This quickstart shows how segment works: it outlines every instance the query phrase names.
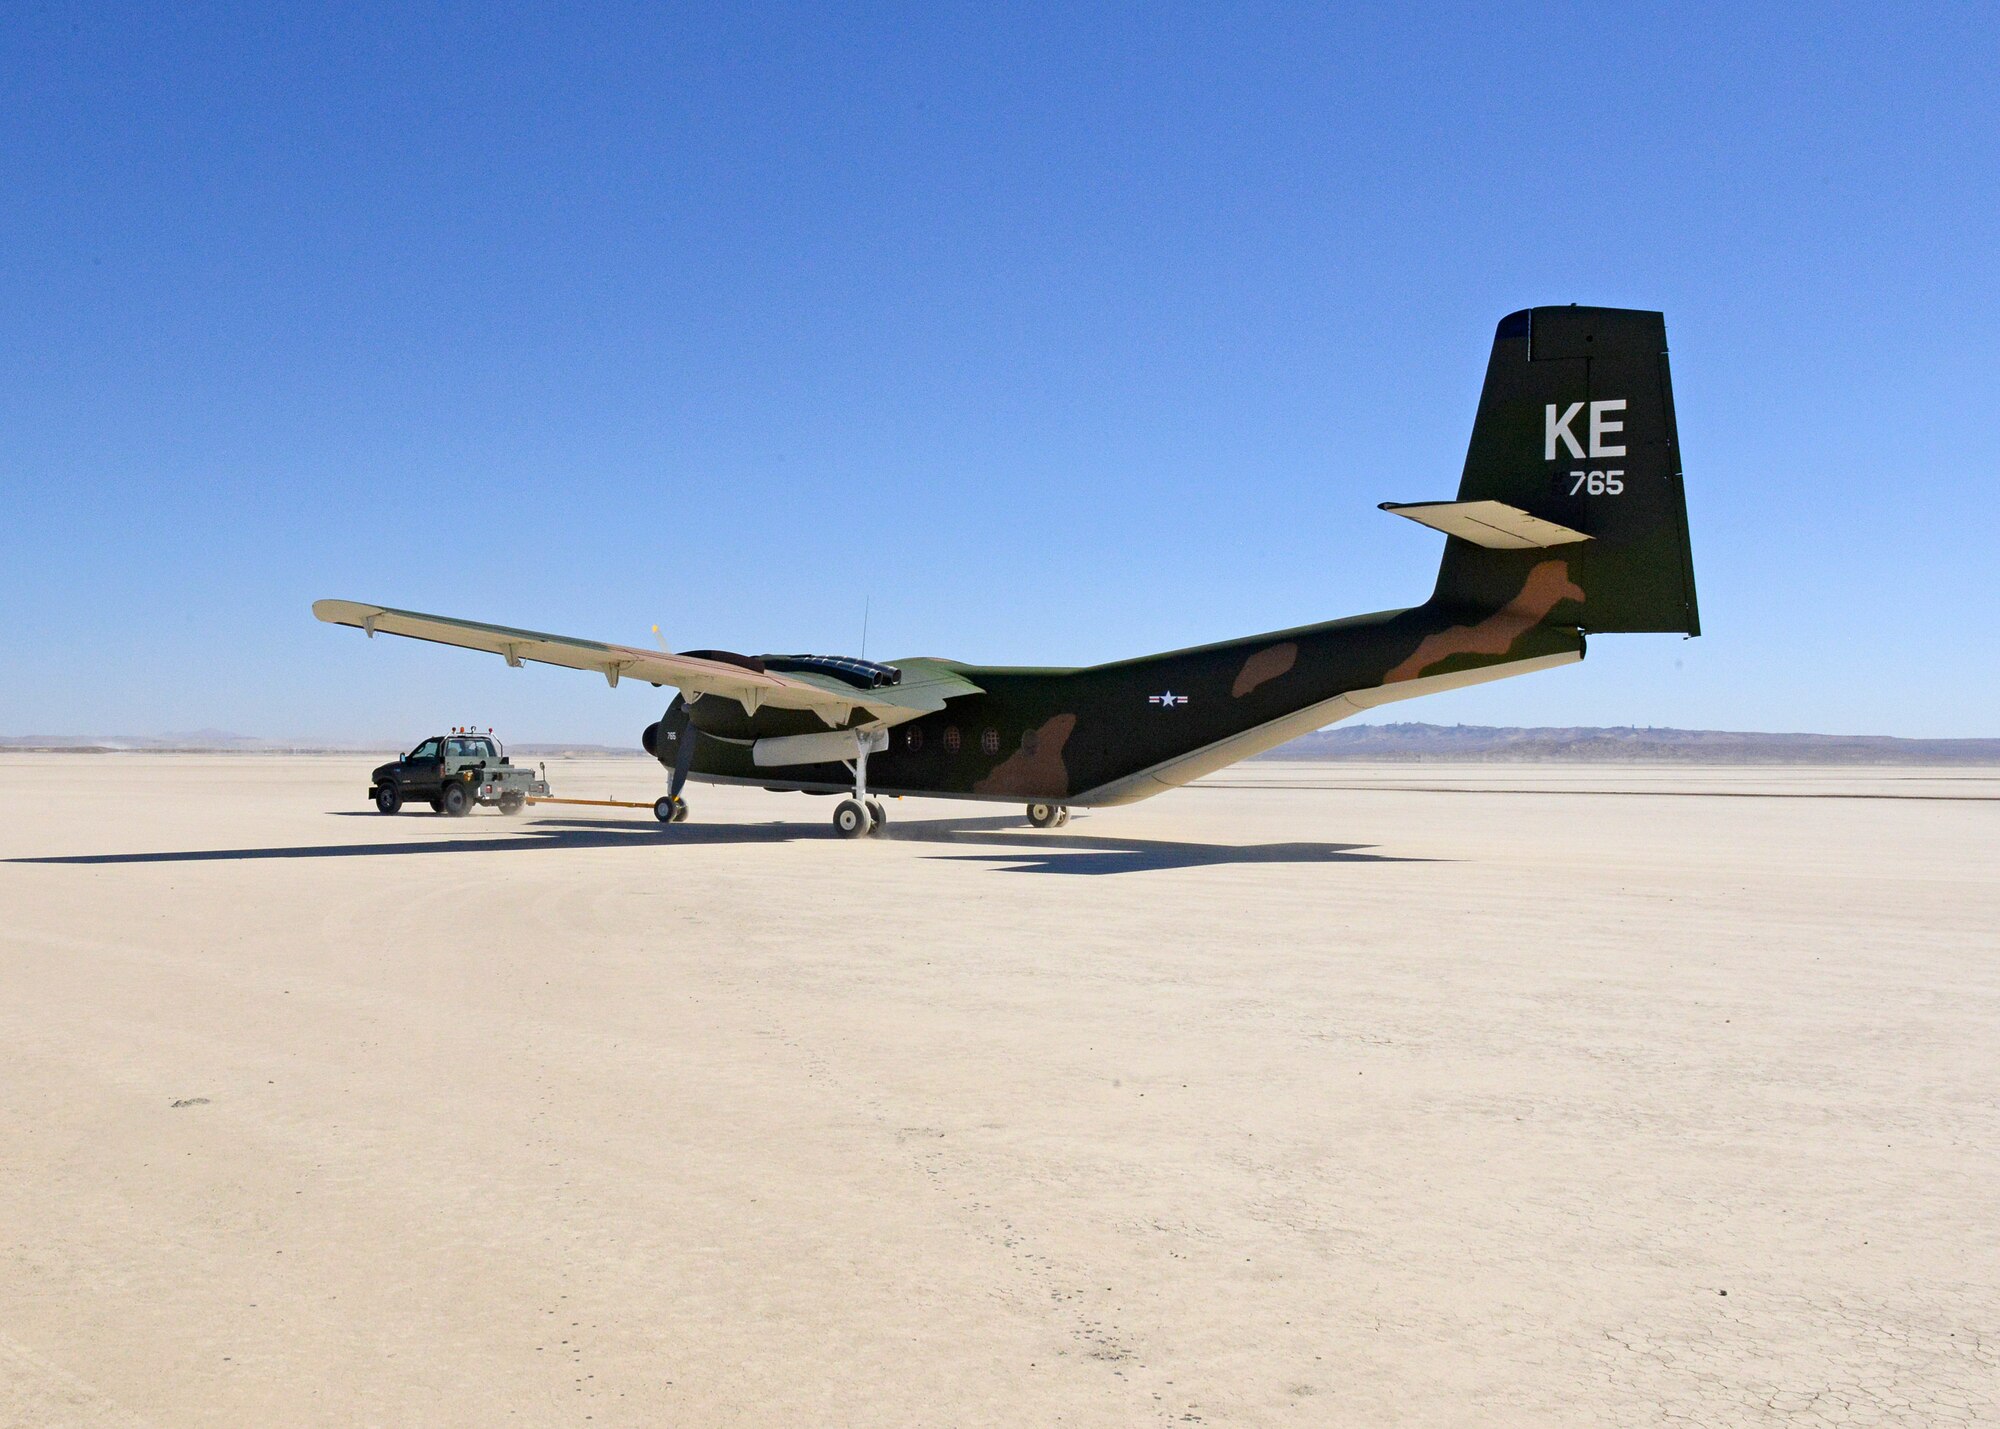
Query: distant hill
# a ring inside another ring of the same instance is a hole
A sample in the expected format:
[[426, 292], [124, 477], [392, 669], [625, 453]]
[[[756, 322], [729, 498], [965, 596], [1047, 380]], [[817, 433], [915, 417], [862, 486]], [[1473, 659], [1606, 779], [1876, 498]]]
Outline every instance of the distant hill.
[[[301, 754], [372, 753], [390, 759], [407, 747], [390, 740], [269, 739], [213, 730], [157, 735], [0, 735], [0, 751], [83, 753], [210, 753]], [[564, 755], [625, 755], [649, 759], [637, 746], [615, 747], [584, 743], [505, 744], [508, 756], [545, 757]]]
[[1711, 731], [1658, 728], [1505, 728], [1398, 723], [1336, 726], [1301, 737], [1263, 755], [1262, 759], [1409, 762], [1631, 762], [1709, 764], [2000, 764], [2000, 739], [1911, 739], [1886, 736]]
[[0, 735], [0, 749], [36, 752], [108, 753], [113, 752], [245, 752], [311, 750], [355, 747], [328, 742], [267, 740], [213, 729], [150, 735]]
[[[1338, 726], [1309, 734], [1258, 757], [1284, 760], [1414, 762], [1530, 762], [1855, 765], [2000, 765], [2000, 739], [1910, 739], [1887, 736], [1709, 731], [1656, 728], [1515, 728], [1399, 723]], [[277, 740], [202, 730], [153, 736], [0, 736], [0, 750], [89, 753], [369, 753], [388, 758], [400, 751], [392, 741]], [[566, 755], [648, 757], [635, 746], [610, 747], [585, 743], [527, 743], [506, 746], [510, 756], [544, 758]]]

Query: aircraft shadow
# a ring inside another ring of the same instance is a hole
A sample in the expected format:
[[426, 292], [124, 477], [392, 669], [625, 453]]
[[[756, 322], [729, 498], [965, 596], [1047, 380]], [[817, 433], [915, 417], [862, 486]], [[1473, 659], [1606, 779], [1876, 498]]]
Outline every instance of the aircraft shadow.
[[[1430, 861], [1369, 853], [1365, 845], [1310, 842], [1234, 845], [1039, 831], [1024, 826], [1018, 817], [995, 817], [890, 821], [883, 840], [1012, 850], [930, 855], [934, 857], [993, 864], [995, 871], [1092, 876], [1210, 866], [1273, 863], [1297, 864], [1422, 862]], [[505, 832], [482, 836], [438, 829], [434, 836], [379, 842], [25, 857], [5, 860], [10, 863], [86, 866], [373, 857], [535, 850], [583, 850], [646, 846], [746, 846], [833, 839], [832, 833], [816, 822], [782, 821], [761, 824], [673, 825], [569, 819], [538, 819], [507, 823]], [[328, 811], [344, 817], [353, 811]]]
[[990, 864], [999, 872], [1094, 876], [1227, 865], [1427, 862], [1431, 860], [1368, 853], [1369, 846], [1312, 841], [1243, 845], [1051, 832], [1022, 828], [1018, 819], [992, 819], [929, 821], [898, 826], [892, 823], [884, 836], [892, 840], [914, 839], [940, 843], [1012, 849], [1008, 852], [936, 854], [929, 857]]

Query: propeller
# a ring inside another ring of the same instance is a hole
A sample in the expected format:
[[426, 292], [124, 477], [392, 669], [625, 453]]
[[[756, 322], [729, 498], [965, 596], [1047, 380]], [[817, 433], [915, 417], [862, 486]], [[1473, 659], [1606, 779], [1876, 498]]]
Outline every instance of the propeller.
[[[643, 741], [648, 751], [659, 758], [661, 754], [659, 741], [671, 738], [675, 749], [668, 798], [678, 799], [690, 773], [697, 732], [693, 726], [687, 704], [683, 696], [676, 694], [659, 722], [647, 730]], [[661, 634], [659, 624], [653, 624], [651, 629], [655, 642], [663, 653], [672, 653]]]
[[684, 704], [680, 708], [681, 721], [677, 732], [675, 761], [669, 788], [670, 797], [679, 797], [690, 773], [697, 734]]
[[648, 727], [642, 735], [642, 746], [664, 765], [667, 761], [665, 743], [671, 741], [673, 748], [669, 797], [679, 797], [690, 772], [697, 733], [684, 697], [677, 694], [658, 722]]

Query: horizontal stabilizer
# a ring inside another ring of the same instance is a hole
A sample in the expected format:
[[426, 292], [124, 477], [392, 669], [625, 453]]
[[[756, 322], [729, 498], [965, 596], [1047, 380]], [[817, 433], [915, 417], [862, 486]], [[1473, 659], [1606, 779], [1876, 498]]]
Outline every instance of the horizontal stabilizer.
[[1592, 539], [1587, 534], [1536, 516], [1514, 506], [1495, 500], [1406, 503], [1381, 502], [1380, 508], [1482, 547], [1511, 550], [1545, 548]]

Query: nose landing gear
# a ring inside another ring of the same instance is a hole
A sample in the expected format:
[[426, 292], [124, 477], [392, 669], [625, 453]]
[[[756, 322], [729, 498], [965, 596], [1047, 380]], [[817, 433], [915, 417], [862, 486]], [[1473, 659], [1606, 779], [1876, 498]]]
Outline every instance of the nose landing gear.
[[668, 795], [655, 801], [653, 809], [656, 819], [663, 823], [678, 823], [687, 821], [689, 814], [689, 808], [685, 799], [677, 795]]
[[669, 764], [661, 741], [672, 747], [669, 792], [653, 804], [655, 818], [664, 825], [686, 822], [689, 817], [689, 807], [681, 792], [685, 785], [691, 768], [697, 732], [693, 727], [684, 696], [676, 696], [659, 722], [647, 727], [642, 736], [642, 746], [664, 764]]
[[1060, 827], [1069, 821], [1070, 814], [1067, 807], [1045, 802], [1037, 802], [1027, 805], [1027, 816], [1030, 824], [1039, 829]]

